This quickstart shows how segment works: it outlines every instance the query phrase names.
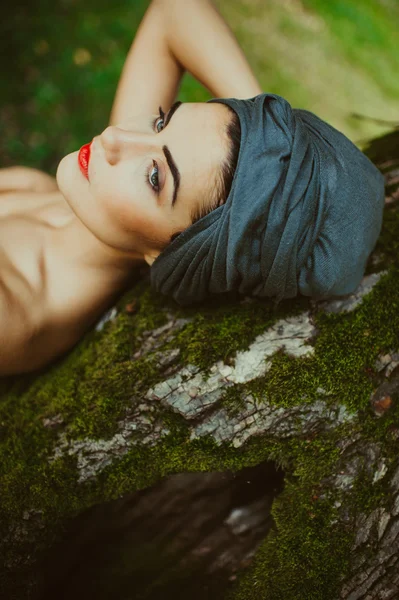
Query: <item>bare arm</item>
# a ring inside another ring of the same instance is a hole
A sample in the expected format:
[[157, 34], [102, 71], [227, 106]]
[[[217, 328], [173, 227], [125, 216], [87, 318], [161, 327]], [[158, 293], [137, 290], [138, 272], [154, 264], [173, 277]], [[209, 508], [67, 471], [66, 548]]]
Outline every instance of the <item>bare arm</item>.
[[137, 114], [156, 114], [160, 105], [167, 111], [176, 97], [182, 76], [186, 70], [199, 80], [210, 92], [214, 97], [227, 97], [248, 98], [263, 92], [233, 34], [210, 0], [152, 0], [140, 25], [126, 60], [118, 86], [109, 124], [120, 123]]
[[217, 10], [211, 0], [157, 0], [162, 6], [165, 17], [168, 48], [179, 63], [205, 86], [214, 97], [249, 98], [263, 92], [242, 50], [228, 25]]

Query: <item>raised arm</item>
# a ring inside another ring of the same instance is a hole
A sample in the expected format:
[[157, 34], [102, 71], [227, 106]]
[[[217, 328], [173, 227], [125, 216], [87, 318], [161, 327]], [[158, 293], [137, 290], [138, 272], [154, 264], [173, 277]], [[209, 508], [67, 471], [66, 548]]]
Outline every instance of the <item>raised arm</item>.
[[181, 79], [186, 69], [203, 84], [214, 97], [227, 97], [248, 98], [263, 92], [232, 32], [210, 0], [152, 0], [140, 25], [126, 60], [118, 86], [109, 124], [117, 124], [137, 114], [156, 114], [160, 105], [167, 111], [176, 97]]
[[228, 25], [217, 10], [211, 0], [158, 0], [162, 5], [167, 23], [167, 43], [172, 54], [179, 63], [205, 86], [214, 97], [225, 97], [248, 98], [263, 92], [242, 50]]

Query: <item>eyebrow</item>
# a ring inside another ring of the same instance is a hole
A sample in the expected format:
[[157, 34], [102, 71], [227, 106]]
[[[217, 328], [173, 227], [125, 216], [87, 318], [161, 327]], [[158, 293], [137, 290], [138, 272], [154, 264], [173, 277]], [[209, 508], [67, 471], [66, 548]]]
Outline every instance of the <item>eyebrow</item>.
[[[173, 208], [177, 199], [177, 194], [179, 190], [181, 177], [180, 172], [178, 168], [168, 147], [165, 144], [162, 148], [166, 160], [173, 178], [174, 185], [174, 189], [172, 201], [172, 208]], [[173, 115], [182, 103], [181, 101], [176, 101], [171, 107], [166, 117], [165, 126], [166, 127], [170, 121]]]

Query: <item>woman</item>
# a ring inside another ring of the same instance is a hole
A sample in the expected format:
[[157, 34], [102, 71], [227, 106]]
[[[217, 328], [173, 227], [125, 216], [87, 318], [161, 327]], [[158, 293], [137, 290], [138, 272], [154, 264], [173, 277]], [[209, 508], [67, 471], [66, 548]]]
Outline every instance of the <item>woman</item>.
[[[146, 261], [151, 267], [152, 286], [186, 304], [231, 289], [260, 296], [290, 297], [299, 292], [311, 295], [348, 293], [358, 284], [380, 228], [384, 196], [382, 175], [347, 138], [307, 111], [294, 111], [284, 99], [274, 94], [263, 94], [235, 39], [209, 0], [153, 0], [145, 15], [125, 63], [111, 115], [110, 126], [83, 148], [61, 159], [55, 180], [35, 170], [7, 169], [0, 173], [0, 189], [6, 190], [1, 208], [3, 256], [2, 270], [0, 374], [37, 370], [71, 347], [126, 288], [134, 266]], [[184, 69], [190, 71], [216, 98], [208, 103], [173, 104]]]

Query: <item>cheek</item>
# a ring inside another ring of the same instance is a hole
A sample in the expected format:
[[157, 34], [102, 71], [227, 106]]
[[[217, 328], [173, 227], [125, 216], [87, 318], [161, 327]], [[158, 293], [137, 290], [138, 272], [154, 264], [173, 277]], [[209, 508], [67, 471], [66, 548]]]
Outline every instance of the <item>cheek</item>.
[[148, 228], [149, 223], [153, 222], [156, 217], [151, 203], [151, 199], [144, 194], [133, 190], [131, 182], [125, 183], [119, 180], [118, 185], [108, 185], [100, 190], [93, 190], [95, 199], [98, 204], [98, 207], [104, 215], [105, 219], [116, 226], [119, 230], [127, 232], [141, 232]]

